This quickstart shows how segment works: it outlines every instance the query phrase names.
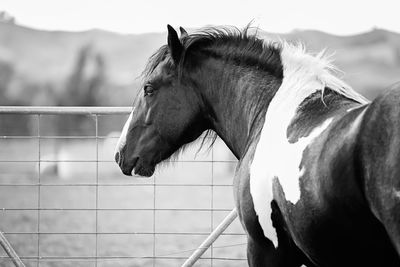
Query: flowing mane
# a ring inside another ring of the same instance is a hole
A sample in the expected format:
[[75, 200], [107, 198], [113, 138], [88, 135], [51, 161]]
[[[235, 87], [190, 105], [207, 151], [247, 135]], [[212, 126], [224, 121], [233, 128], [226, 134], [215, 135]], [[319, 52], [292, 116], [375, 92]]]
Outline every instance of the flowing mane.
[[[277, 43], [267, 42], [258, 38], [256, 34], [250, 34], [247, 26], [243, 31], [236, 28], [223, 27], [217, 28], [213, 27], [203, 29], [189, 35], [185, 36], [181, 39], [184, 48], [184, 52], [181, 57], [179, 69], [182, 69], [188, 58], [194, 54], [217, 58], [228, 61], [240, 66], [247, 67], [253, 67], [270, 72], [280, 78], [282, 78], [282, 66], [280, 62], [280, 47]], [[166, 60], [172, 64], [172, 62], [167, 45], [164, 45], [155, 53], [151, 57], [144, 71], [144, 75], [150, 74], [162, 61]]]
[[[318, 88], [314, 88], [324, 92], [325, 88], [328, 88], [346, 97], [362, 104], [365, 104], [369, 102], [368, 100], [357, 92], [349, 85], [334, 74], [340, 72], [338, 68], [332, 64], [332, 57], [325, 54], [325, 49], [315, 55], [307, 54], [305, 47], [300, 43], [296, 44], [292, 44], [282, 40], [279, 45], [281, 49], [281, 56], [284, 67], [284, 74], [286, 79], [294, 79], [289, 76], [294, 76], [295, 82], [293, 83], [300, 82], [298, 86], [294, 86], [289, 90], [301, 90], [308, 89], [306, 82], [318, 84]], [[295, 77], [304, 74], [301, 79], [304, 80], [301, 82]], [[308, 77], [307, 80], [304, 75]]]
[[[277, 41], [271, 41], [258, 38], [257, 33], [253, 34], [249, 33], [249, 26], [242, 30], [232, 27], [212, 27], [203, 29], [197, 32], [185, 36], [181, 39], [184, 49], [179, 66], [179, 72], [182, 72], [183, 67], [190, 55], [199, 54], [224, 60], [245, 68], [251, 67], [268, 72], [276, 77], [281, 78], [289, 74], [283, 72], [287, 68], [294, 68], [288, 65], [295, 65], [297, 70], [305, 70], [314, 77], [314, 79], [319, 81], [321, 85], [318, 89], [323, 92], [326, 87], [348, 98], [363, 104], [370, 102], [354, 90], [346, 83], [334, 75], [340, 71], [332, 63], [331, 56], [327, 56], [324, 50], [314, 55], [306, 52], [305, 46], [300, 43], [294, 44], [283, 40]], [[156, 53], [152, 55], [144, 71], [145, 76], [151, 74], [158, 65], [167, 58], [168, 64], [173, 64], [170, 55], [167, 45], [163, 45]]]

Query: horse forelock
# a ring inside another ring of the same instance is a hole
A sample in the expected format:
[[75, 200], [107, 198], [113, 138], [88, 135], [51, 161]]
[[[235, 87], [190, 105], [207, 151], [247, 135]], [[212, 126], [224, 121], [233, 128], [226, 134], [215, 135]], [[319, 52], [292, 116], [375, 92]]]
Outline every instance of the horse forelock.
[[151, 55], [146, 65], [144, 70], [141, 75], [141, 76], [145, 78], [152, 74], [153, 72], [157, 67], [160, 63], [166, 60], [172, 65], [172, 61], [169, 50], [167, 45], [162, 45], [156, 52]]

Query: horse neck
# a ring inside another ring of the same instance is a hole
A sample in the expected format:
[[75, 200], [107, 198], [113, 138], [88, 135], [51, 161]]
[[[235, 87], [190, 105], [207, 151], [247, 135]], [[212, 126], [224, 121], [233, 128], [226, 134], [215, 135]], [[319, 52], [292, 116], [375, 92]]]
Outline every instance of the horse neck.
[[246, 152], [249, 144], [258, 137], [261, 131], [266, 111], [269, 104], [280, 85], [281, 80], [266, 72], [243, 68], [224, 64], [216, 60], [212, 60], [208, 62], [209, 68], [202, 72], [201, 81], [206, 81], [203, 87], [202, 94], [207, 109], [211, 127], [226, 144], [238, 159], [242, 158]]

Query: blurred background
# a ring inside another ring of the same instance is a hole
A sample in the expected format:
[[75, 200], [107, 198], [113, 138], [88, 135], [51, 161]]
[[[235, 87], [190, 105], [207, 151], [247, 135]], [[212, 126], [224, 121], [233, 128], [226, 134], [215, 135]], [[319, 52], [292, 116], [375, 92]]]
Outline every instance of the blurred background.
[[[0, 105], [111, 106], [131, 105], [141, 82], [139, 77], [149, 56], [159, 47], [166, 43], [166, 24], [186, 27], [189, 32], [206, 25], [233, 25], [241, 28], [251, 22], [254, 27], [259, 27], [259, 36], [266, 39], [281, 38], [305, 43], [311, 52], [317, 52], [326, 47], [328, 53], [335, 53], [334, 58], [337, 66], [343, 71], [342, 78], [370, 100], [387, 86], [399, 80], [400, 66], [400, 24], [394, 3], [389, 1], [333, 1], [329, 2], [313, 1], [271, 3], [264, 1], [206, 1], [193, 6], [183, 1], [162, 2], [150, 1], [141, 4], [120, 0], [114, 2], [104, 1], [13, 1], [1, 0], [0, 6], [0, 37]], [[13, 128], [24, 127], [25, 122], [12, 120]], [[69, 123], [53, 127], [63, 127], [63, 132], [71, 128]]]
[[[214, 149], [204, 149], [198, 153], [198, 145], [194, 145], [171, 167], [165, 167], [150, 179], [123, 177], [113, 160], [113, 148], [127, 116], [42, 115], [39, 121], [38, 115], [2, 115], [0, 119], [0, 208], [0, 227], [28, 266], [178, 266], [233, 207], [231, 183], [235, 160], [223, 143], [218, 140]], [[344, 72], [338, 74], [356, 90], [371, 100], [391, 84], [400, 80], [400, 24], [395, 1], [280, 1], [276, 3], [268, 1], [153, 1], [142, 3], [121, 0], [109, 1], [49, 1], [0, 0], [0, 105], [45, 106], [130, 106], [141, 83], [140, 76], [148, 58], [157, 48], [166, 43], [166, 25], [183, 26], [190, 32], [203, 26], [218, 25], [231, 25], [242, 28], [252, 21], [260, 37], [269, 40], [283, 39], [303, 42], [311, 53], [327, 48], [327, 53], [334, 53], [335, 64]], [[236, 221], [205, 256], [198, 266], [244, 266], [246, 242], [240, 224]], [[13, 266], [1, 251], [0, 266]]]
[[[399, 21], [394, 19], [397, 15], [391, 13], [394, 8], [384, 1], [366, 1], [354, 6], [346, 3], [346, 8], [354, 8], [350, 11], [341, 7], [341, 1], [324, 5], [319, 2], [311, 1], [294, 5], [286, 1], [286, 5], [269, 8], [268, 3], [256, 3], [248, 4], [241, 1], [223, 2], [216, 6], [208, 1], [201, 4], [196, 12], [192, 9], [185, 12], [186, 3], [179, 1], [159, 4], [151, 0], [150, 4], [134, 5], [127, 1], [118, 1], [111, 3], [88, 1], [72, 1], [68, 4], [61, 1], [4, 1], [0, 2], [0, 29], [0, 105], [111, 106], [130, 105], [140, 86], [141, 81], [139, 77], [149, 56], [159, 47], [166, 43], [166, 23], [172, 23], [175, 27], [184, 26], [190, 32], [198, 26], [211, 25], [218, 23], [234, 25], [241, 28], [253, 20], [252, 26], [260, 28], [259, 36], [266, 39], [280, 38], [304, 42], [312, 53], [326, 48], [328, 53], [335, 53], [335, 64], [343, 71], [342, 78], [368, 98], [372, 99], [387, 86], [399, 80], [400, 68], [400, 34], [395, 30], [400, 30]], [[13, 130], [27, 125], [25, 121], [11, 119]], [[72, 128], [69, 124], [53, 125], [64, 132]], [[256, 11], [247, 7], [261, 5]], [[287, 30], [282, 34], [275, 33], [276, 30]], [[300, 26], [313, 28], [299, 30]], [[111, 30], [98, 29], [102, 26]], [[8, 125], [4, 119], [1, 125]], [[81, 122], [70, 122], [75, 125]]]

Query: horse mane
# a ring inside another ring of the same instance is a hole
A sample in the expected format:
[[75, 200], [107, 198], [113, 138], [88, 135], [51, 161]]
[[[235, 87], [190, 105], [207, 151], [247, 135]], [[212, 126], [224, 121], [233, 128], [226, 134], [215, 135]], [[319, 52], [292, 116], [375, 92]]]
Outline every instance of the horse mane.
[[[294, 71], [300, 73], [306, 71], [307, 75], [320, 84], [320, 87], [315, 89], [322, 91], [321, 100], [324, 101], [324, 92], [326, 88], [328, 88], [337, 93], [362, 104], [365, 104], [369, 102], [367, 99], [357, 92], [349, 85], [335, 75], [342, 72], [332, 63], [332, 55], [326, 54], [326, 49], [314, 55], [306, 52], [305, 46], [301, 43], [297, 43], [295, 44], [284, 41], [280, 41], [281, 52], [281, 56], [285, 70], [292, 69], [291, 73], [284, 72], [286, 75], [295, 75]], [[302, 88], [297, 88], [298, 90], [302, 90]]]
[[[317, 54], [313, 55], [306, 52], [305, 46], [300, 43], [296, 44], [281, 40], [277, 41], [271, 41], [258, 38], [257, 33], [249, 33], [250, 25], [241, 30], [235, 27], [210, 27], [201, 29], [198, 31], [184, 36], [181, 41], [184, 48], [178, 65], [174, 66], [168, 46], [166, 45], [161, 46], [150, 58], [142, 75], [145, 77], [151, 74], [162, 61], [171, 67], [176, 67], [181, 78], [186, 65], [192, 55], [198, 56], [201, 55], [221, 59], [244, 68], [254, 68], [261, 71], [265, 71], [282, 80], [285, 73], [285, 65], [290, 64], [298, 65], [299, 69], [309, 68], [316, 80], [320, 81], [321, 87], [317, 89], [322, 91], [322, 102], [325, 88], [328, 88], [346, 97], [362, 104], [368, 103], [368, 100], [355, 91], [343, 81], [335, 75], [339, 70], [332, 64], [331, 57], [325, 54], [325, 50]], [[211, 130], [207, 130], [201, 143], [200, 151], [204, 144], [211, 140], [209, 149], [211, 148], [217, 137], [216, 133]], [[182, 148], [178, 151], [182, 152]]]
[[[304, 45], [300, 43], [294, 44], [283, 40], [277, 41], [269, 41], [258, 38], [257, 33], [249, 33], [250, 25], [247, 25], [243, 30], [233, 27], [208, 27], [181, 38], [184, 49], [178, 68], [179, 73], [182, 73], [185, 63], [191, 54], [201, 53], [211, 57], [222, 59], [243, 67], [253, 67], [259, 70], [266, 71], [278, 78], [283, 78], [284, 70], [282, 63], [288, 57], [282, 58], [283, 51], [290, 55], [290, 62], [284, 62], [287, 64], [299, 64], [303, 67], [308, 68], [315, 73], [317, 79], [325, 86], [319, 89], [323, 90], [327, 87], [346, 97], [361, 103], [368, 103], [368, 100], [355, 91], [347, 84], [335, 75], [341, 71], [332, 64], [332, 55], [326, 55], [325, 50], [314, 55], [307, 53]], [[173, 65], [168, 46], [164, 45], [155, 53], [150, 58], [143, 74], [146, 76], [152, 73], [157, 66], [166, 59], [167, 64]]]
[[[190, 55], [197, 54], [202, 54], [210, 57], [219, 58], [233, 63], [240, 66], [247, 67], [254, 67], [260, 70], [263, 70], [282, 78], [282, 66], [280, 63], [280, 50], [279, 46], [271, 42], [267, 42], [257, 37], [257, 34], [249, 34], [250, 26], [242, 30], [234, 27], [208, 27], [181, 38], [181, 41], [184, 48], [178, 67], [179, 72], [182, 72], [185, 64]], [[145, 76], [150, 75], [160, 63], [166, 60], [167, 64], [173, 64], [169, 50], [167, 45], [162, 45], [150, 58], [143, 74]]]

